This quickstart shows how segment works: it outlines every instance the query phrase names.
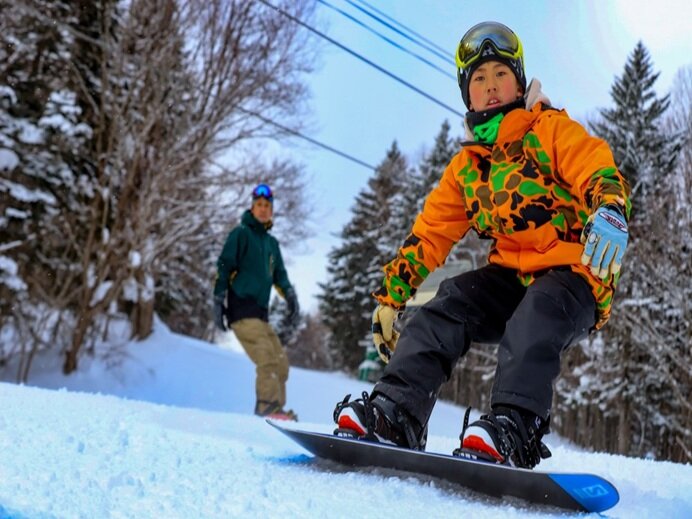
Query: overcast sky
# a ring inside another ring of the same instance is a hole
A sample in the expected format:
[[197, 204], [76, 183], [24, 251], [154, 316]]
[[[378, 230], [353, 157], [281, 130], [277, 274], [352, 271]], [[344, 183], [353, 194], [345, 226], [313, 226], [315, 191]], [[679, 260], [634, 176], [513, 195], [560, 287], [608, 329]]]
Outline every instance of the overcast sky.
[[[459, 39], [468, 28], [481, 21], [496, 20], [509, 26], [522, 38], [527, 76], [540, 78], [544, 90], [555, 106], [566, 108], [571, 116], [581, 121], [597, 113], [598, 108], [611, 106], [610, 89], [615, 77], [621, 75], [626, 59], [640, 39], [649, 50], [656, 71], [662, 72], [656, 86], [658, 94], [667, 93], [679, 68], [692, 63], [692, 3], [684, 0], [589, 0], [513, 1], [491, 0], [476, 1], [448, 0], [367, 0], [370, 4], [447, 50], [451, 60]], [[417, 164], [423, 150], [431, 146], [443, 120], [448, 119], [454, 135], [461, 134], [461, 117], [416, 93], [326, 41], [320, 40], [322, 47], [318, 68], [310, 77], [313, 111], [308, 135], [372, 165], [379, 164], [393, 140], [397, 140], [402, 151]], [[373, 171], [299, 140], [284, 152], [292, 154], [306, 165], [315, 212], [314, 217], [315, 237], [304, 244], [300, 250], [287, 252], [289, 274], [296, 286], [302, 306], [308, 310], [316, 307], [317, 282], [326, 281], [326, 255], [339, 241], [334, 237], [349, 219], [355, 196], [365, 185]], [[397, 75], [459, 112], [465, 112], [455, 80], [402, 52], [325, 5], [317, 3], [317, 26], [331, 37]], [[345, 0], [323, 0], [358, 18], [381, 33], [431, 60], [454, 76], [456, 70], [361, 13]], [[277, 192], [277, 206], [281, 199]]]

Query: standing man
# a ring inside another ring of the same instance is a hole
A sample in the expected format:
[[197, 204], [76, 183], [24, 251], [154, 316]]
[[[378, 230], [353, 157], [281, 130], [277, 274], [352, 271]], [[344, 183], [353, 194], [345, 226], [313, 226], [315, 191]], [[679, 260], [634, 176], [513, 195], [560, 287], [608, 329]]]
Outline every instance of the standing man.
[[252, 207], [244, 212], [240, 224], [230, 232], [217, 262], [217, 277], [214, 289], [214, 315], [216, 327], [226, 332], [225, 318], [247, 354], [256, 366], [256, 398], [255, 415], [281, 419], [296, 420], [298, 416], [291, 410], [285, 410], [286, 398], [286, 385], [289, 369], [288, 359], [277, 335], [268, 322], [268, 306], [272, 284], [288, 304], [290, 321], [299, 315], [299, 307], [295, 291], [288, 279], [277, 240], [267, 231], [272, 227], [273, 205], [273, 193], [267, 184], [260, 184], [252, 191]]

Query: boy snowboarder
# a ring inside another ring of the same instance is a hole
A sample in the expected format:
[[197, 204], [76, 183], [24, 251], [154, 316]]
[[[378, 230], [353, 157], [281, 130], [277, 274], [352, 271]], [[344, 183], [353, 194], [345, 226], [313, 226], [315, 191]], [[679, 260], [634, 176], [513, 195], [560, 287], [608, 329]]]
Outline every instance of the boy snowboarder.
[[268, 322], [268, 306], [271, 288], [275, 284], [279, 293], [286, 299], [289, 309], [289, 319], [293, 319], [298, 315], [299, 309], [297, 298], [286, 272], [277, 240], [267, 232], [272, 227], [273, 205], [273, 194], [269, 186], [260, 183], [253, 191], [251, 208], [244, 213], [240, 224], [230, 232], [217, 262], [217, 277], [214, 289], [214, 317], [216, 326], [222, 331], [226, 331], [225, 318], [244, 349], [256, 366], [256, 399], [255, 414], [272, 418], [293, 420], [297, 418], [293, 410], [283, 410], [286, 403], [286, 383], [289, 371], [288, 359], [278, 337]]
[[[373, 342], [387, 366], [371, 394], [350, 403], [347, 398], [335, 408], [336, 433], [391, 443], [414, 449], [424, 449], [429, 418], [442, 383], [448, 380], [458, 359], [466, 353], [471, 341], [499, 343], [498, 362], [492, 392], [490, 412], [471, 424], [465, 423], [457, 455], [531, 469], [550, 453], [541, 441], [549, 426], [553, 382], [559, 372], [561, 352], [607, 322], [628, 236], [627, 225], [630, 209], [628, 183], [618, 171], [607, 143], [590, 135], [563, 111], [552, 108], [534, 79], [527, 89], [521, 41], [511, 29], [497, 22], [483, 22], [471, 28], [461, 39], [456, 55], [458, 78], [462, 99], [469, 110], [465, 117], [467, 140], [445, 170], [438, 186], [431, 192], [396, 258], [384, 267], [385, 277], [381, 288], [372, 294], [379, 303], [373, 314]], [[428, 274], [443, 263], [451, 248], [471, 229], [493, 241], [487, 266], [442, 282], [436, 296], [413, 315], [399, 336], [392, 324]]]

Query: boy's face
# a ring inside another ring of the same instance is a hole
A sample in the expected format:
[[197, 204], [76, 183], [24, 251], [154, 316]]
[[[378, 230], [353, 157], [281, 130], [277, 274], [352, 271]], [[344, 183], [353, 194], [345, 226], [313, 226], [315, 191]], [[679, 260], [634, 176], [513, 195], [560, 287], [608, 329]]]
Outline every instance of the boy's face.
[[265, 224], [271, 220], [273, 213], [272, 203], [264, 198], [259, 198], [255, 200], [254, 199], [251, 209], [252, 214], [260, 223]]
[[472, 74], [469, 83], [469, 96], [471, 109], [476, 112], [501, 106], [514, 101], [524, 95], [515, 75], [507, 65], [497, 61], [489, 61], [480, 65]]

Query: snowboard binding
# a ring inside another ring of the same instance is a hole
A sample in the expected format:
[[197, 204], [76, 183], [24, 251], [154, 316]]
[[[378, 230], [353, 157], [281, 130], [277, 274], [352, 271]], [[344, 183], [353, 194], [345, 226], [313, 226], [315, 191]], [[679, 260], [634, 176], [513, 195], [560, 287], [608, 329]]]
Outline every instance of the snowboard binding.
[[541, 440], [542, 436], [548, 432], [548, 421], [544, 421], [537, 417], [532, 420], [526, 420], [517, 410], [508, 408], [500, 408], [484, 416], [469, 426], [469, 417], [471, 408], [467, 408], [460, 437], [461, 446], [453, 451], [453, 456], [478, 461], [507, 465], [515, 467], [532, 469], [542, 460], [552, 455], [549, 449]]
[[427, 438], [427, 427], [423, 428], [402, 408], [384, 395], [378, 393], [371, 399], [367, 392], [363, 392], [361, 399], [350, 402], [350, 394], [346, 396], [342, 402], [337, 403], [334, 412], [334, 420], [338, 427], [333, 431], [336, 436], [348, 437], [368, 441], [390, 444], [415, 450], [424, 450]]

